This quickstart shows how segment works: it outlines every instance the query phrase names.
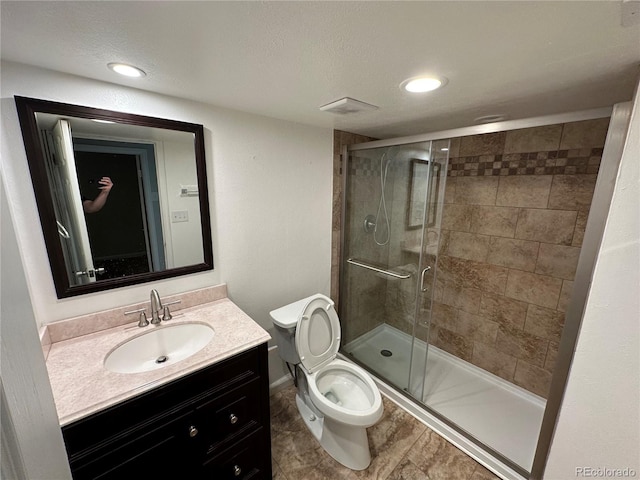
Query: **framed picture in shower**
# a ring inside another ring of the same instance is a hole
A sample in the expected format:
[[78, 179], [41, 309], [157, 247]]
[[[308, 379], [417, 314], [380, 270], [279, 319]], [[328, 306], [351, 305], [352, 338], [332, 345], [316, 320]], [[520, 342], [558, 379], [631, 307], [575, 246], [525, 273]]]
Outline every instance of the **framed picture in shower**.
[[[406, 225], [407, 230], [422, 228], [424, 220], [427, 227], [434, 226], [436, 217], [435, 212], [439, 180], [439, 176], [432, 169], [431, 162], [419, 159], [412, 159], [409, 183], [407, 216]], [[425, 207], [428, 210], [427, 215], [425, 220]], [[440, 167], [436, 163], [433, 167]]]

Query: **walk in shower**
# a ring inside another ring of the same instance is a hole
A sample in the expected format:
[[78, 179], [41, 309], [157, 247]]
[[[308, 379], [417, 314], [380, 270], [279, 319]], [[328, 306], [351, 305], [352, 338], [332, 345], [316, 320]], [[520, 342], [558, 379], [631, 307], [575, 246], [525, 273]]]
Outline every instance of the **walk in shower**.
[[606, 114], [591, 118], [547, 124], [482, 133], [472, 129], [459, 129], [456, 135], [428, 135], [432, 140], [399, 139], [350, 145], [343, 153], [343, 178], [342, 244], [339, 306], [343, 332], [342, 353], [368, 369], [373, 374], [425, 408], [430, 413], [524, 476], [531, 470], [574, 278], [609, 123]]

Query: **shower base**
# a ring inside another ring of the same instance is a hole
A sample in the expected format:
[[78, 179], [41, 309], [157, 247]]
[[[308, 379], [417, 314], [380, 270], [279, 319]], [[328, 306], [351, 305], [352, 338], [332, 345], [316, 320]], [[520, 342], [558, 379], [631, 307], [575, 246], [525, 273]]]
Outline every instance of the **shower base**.
[[544, 399], [527, 391], [431, 345], [428, 349], [427, 368], [424, 392], [420, 399], [426, 349], [426, 343], [416, 339], [413, 351], [414, 371], [409, 379], [409, 358], [411, 354], [411, 336], [387, 324], [383, 324], [346, 345], [343, 350], [351, 357], [378, 373], [381, 377], [410, 392], [417, 399], [492, 449], [529, 471], [532, 464], [545, 406]]

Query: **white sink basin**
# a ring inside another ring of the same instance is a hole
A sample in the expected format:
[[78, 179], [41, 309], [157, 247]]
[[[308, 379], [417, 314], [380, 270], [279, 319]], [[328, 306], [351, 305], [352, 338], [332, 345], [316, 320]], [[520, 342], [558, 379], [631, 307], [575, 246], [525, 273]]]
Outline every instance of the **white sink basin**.
[[174, 364], [198, 352], [210, 342], [214, 335], [214, 331], [209, 325], [198, 323], [184, 323], [169, 326], [155, 327], [144, 327], [153, 329], [129, 340], [113, 349], [105, 358], [104, 365], [107, 370], [118, 373], [137, 373], [150, 371]]

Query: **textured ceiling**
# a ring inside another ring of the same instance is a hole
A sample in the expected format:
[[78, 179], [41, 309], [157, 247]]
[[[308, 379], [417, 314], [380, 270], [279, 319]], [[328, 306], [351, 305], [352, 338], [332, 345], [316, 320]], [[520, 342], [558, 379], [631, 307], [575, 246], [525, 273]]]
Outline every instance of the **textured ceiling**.
[[[351, 131], [380, 138], [415, 134], [471, 125], [475, 117], [502, 113], [513, 119], [600, 107], [631, 99], [640, 61], [640, 25], [621, 27], [621, 1], [401, 2], [55, 2], [1, 1], [1, 52], [4, 59], [276, 118]], [[406, 94], [397, 87], [405, 78], [430, 72], [448, 77], [449, 84], [439, 91], [417, 95]], [[320, 111], [318, 107], [346, 96], [379, 106], [376, 111], [340, 116]], [[105, 67], [107, 63], [116, 61], [134, 64], [147, 71], [147, 77], [135, 80], [119, 77]]]

